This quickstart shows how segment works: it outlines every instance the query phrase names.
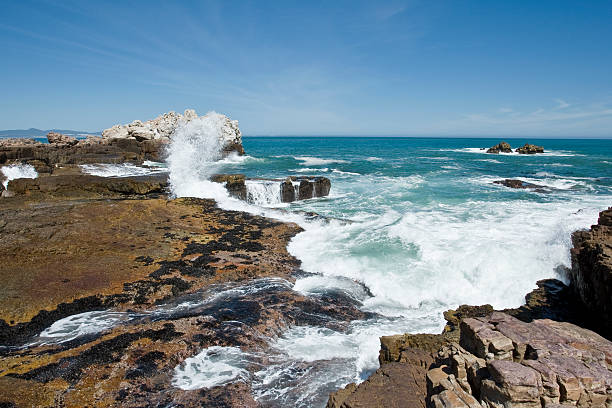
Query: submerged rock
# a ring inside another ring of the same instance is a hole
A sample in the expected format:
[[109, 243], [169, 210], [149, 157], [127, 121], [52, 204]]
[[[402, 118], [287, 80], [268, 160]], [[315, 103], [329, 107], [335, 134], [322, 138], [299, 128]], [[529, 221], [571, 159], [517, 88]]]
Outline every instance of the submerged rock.
[[542, 146], [538, 146], [526, 143], [525, 144], [525, 145], [516, 149], [515, 151], [520, 154], [529, 154], [544, 153], [544, 149]]
[[537, 191], [544, 191], [544, 186], [536, 184], [530, 183], [515, 179], [506, 179], [500, 180], [493, 181], [493, 183], [516, 189], [533, 189]]
[[572, 236], [573, 247], [571, 251], [572, 267], [569, 273], [572, 288], [591, 312], [601, 321], [608, 336], [612, 336], [612, 206], [599, 214], [598, 224], [594, 225], [587, 231], [577, 231]]
[[511, 153], [512, 149], [510, 145], [506, 142], [503, 141], [498, 144], [492, 147], [487, 150], [487, 153], [499, 154], [500, 152], [503, 153]]

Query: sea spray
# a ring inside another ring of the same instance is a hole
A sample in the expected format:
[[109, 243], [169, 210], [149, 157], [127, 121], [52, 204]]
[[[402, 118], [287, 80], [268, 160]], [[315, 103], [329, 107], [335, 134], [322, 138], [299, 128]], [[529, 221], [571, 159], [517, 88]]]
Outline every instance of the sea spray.
[[38, 174], [34, 167], [28, 164], [13, 164], [1, 167], [0, 172], [2, 172], [6, 178], [2, 183], [5, 189], [8, 188], [9, 181], [20, 178], [28, 178], [33, 179], [38, 177]]
[[188, 196], [213, 198], [227, 196], [222, 185], [207, 180], [221, 166], [218, 162], [222, 156], [222, 131], [225, 116], [212, 112], [206, 115], [187, 122], [180, 123], [172, 136], [166, 152], [170, 186], [173, 194], [178, 197]]

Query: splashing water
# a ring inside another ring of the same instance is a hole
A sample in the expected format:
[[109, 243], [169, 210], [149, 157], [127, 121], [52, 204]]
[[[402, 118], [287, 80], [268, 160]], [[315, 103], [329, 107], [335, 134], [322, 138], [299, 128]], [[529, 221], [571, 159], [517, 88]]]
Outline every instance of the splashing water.
[[26, 164], [11, 164], [13, 165], [3, 166], [0, 170], [6, 178], [2, 183], [5, 189], [8, 188], [9, 181], [20, 178], [28, 178], [33, 179], [38, 177], [38, 173], [33, 166]]
[[281, 204], [280, 187], [280, 183], [277, 181], [246, 180], [247, 195], [247, 199], [250, 203], [263, 206], [277, 204]]
[[188, 196], [213, 198], [217, 196], [227, 196], [222, 185], [207, 180], [222, 164], [218, 163], [222, 156], [223, 146], [221, 142], [224, 116], [211, 111], [206, 115], [179, 125], [172, 136], [171, 141], [167, 149], [167, 165], [170, 173], [169, 180], [171, 190], [175, 196], [180, 197]]

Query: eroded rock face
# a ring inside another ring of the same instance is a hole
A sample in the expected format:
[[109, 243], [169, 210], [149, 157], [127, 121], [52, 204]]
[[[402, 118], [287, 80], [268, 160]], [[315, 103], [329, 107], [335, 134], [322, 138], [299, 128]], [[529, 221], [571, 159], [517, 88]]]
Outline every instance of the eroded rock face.
[[588, 308], [590, 312], [596, 315], [603, 324], [603, 330], [608, 336], [612, 335], [612, 211], [612, 207], [607, 210], [601, 212], [599, 216], [598, 225], [593, 225], [589, 231], [577, 231], [572, 236], [573, 247], [571, 251], [572, 267], [569, 273], [572, 288]]
[[76, 144], [43, 144], [30, 139], [8, 139], [0, 141], [0, 166], [15, 163], [22, 163], [29, 164], [35, 167], [38, 173], [52, 173], [58, 165], [74, 164], [107, 163], [141, 163], [145, 160], [161, 161], [163, 148], [167, 142], [163, 140], [145, 140], [140, 142], [134, 139], [103, 139], [96, 137], [89, 137], [85, 140], [80, 141]]
[[511, 153], [512, 149], [510, 145], [506, 142], [503, 141], [498, 144], [492, 147], [487, 150], [487, 153], [499, 154], [500, 152], [503, 153]]
[[[612, 343], [593, 332], [565, 322], [557, 322], [546, 319], [526, 323], [504, 313], [494, 312], [489, 317], [467, 318], [461, 322], [460, 343], [448, 346], [438, 354], [448, 357], [446, 362], [456, 386], [442, 388], [457, 393], [469, 393], [485, 407], [546, 407], [556, 404], [584, 407], [608, 407], [612, 402]], [[432, 401], [441, 400], [435, 390], [428, 396]], [[447, 407], [465, 406], [447, 402], [436, 405]]]
[[[464, 305], [444, 313], [447, 324], [442, 334], [407, 334], [381, 337], [379, 360], [381, 368], [391, 363], [408, 366], [402, 372], [412, 372], [424, 366], [427, 375], [410, 379], [405, 376], [403, 384], [386, 391], [391, 395], [402, 387], [409, 387], [429, 407], [465, 408], [500, 407], [537, 407], [576, 406], [578, 400], [562, 399], [559, 385], [555, 386], [558, 376], [566, 376], [568, 385], [572, 382], [562, 364], [570, 368], [569, 361], [551, 367], [541, 364], [540, 359], [573, 358], [582, 358], [579, 365], [591, 367], [592, 355], [599, 356], [599, 367], [610, 367], [610, 360], [600, 357], [605, 353], [598, 349], [608, 347], [601, 345], [597, 334], [569, 323], [560, 323], [545, 319], [551, 319], [591, 324], [581, 303], [570, 289], [559, 280], [549, 279], [537, 282], [538, 288], [526, 295], [526, 304], [518, 308], [495, 312], [491, 305], [474, 306]], [[379, 404], [376, 396], [373, 400], [361, 385], [350, 384], [346, 387], [331, 395], [328, 407], [340, 407], [346, 401], [350, 401], [350, 406], [369, 407], [388, 406]], [[602, 396], [585, 395], [583, 406], [588, 406]], [[379, 371], [374, 375], [401, 375], [395, 370]], [[390, 378], [385, 380], [389, 384], [402, 381]], [[561, 357], [552, 357], [555, 353], [562, 353]]]
[[515, 151], [520, 154], [529, 154], [544, 153], [544, 148], [541, 146], [534, 145], [526, 143], [525, 144], [525, 145], [516, 149]]

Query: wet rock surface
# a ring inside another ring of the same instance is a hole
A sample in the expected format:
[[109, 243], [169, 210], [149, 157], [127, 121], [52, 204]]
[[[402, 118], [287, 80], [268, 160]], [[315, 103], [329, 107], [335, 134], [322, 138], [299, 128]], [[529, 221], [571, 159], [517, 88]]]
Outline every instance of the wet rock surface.
[[280, 202], [286, 203], [295, 201], [328, 196], [331, 188], [331, 181], [325, 177], [297, 176], [289, 176], [284, 180], [259, 178], [255, 179], [246, 178], [243, 174], [216, 174], [211, 177], [211, 181], [221, 183], [225, 183], [225, 187], [232, 196], [249, 202], [249, 194], [247, 181], [262, 182], [278, 184]]
[[[7, 406], [120, 407], [162, 406], [258, 407], [253, 395], [253, 380], [264, 386], [252, 373], [270, 364], [269, 342], [293, 326], [313, 326], [344, 332], [352, 320], [372, 317], [359, 310], [359, 301], [343, 295], [305, 296], [293, 290], [291, 282], [299, 271], [299, 262], [286, 252], [287, 242], [302, 229], [296, 225], [218, 208], [212, 200], [182, 198], [170, 200], [158, 188], [165, 186], [165, 176], [104, 178], [79, 174], [73, 167], [64, 167], [64, 174], [12, 180], [9, 187], [16, 192], [13, 198], [3, 198], [0, 210], [0, 278], [4, 282], [0, 291], [0, 403]], [[176, 370], [187, 359], [212, 346], [240, 348], [251, 359], [247, 368], [251, 377], [210, 388], [180, 389], [174, 382]]]
[[589, 231], [577, 231], [572, 236], [573, 248], [571, 252], [572, 267], [569, 273], [571, 285], [575, 292], [588, 308], [590, 314], [595, 315], [603, 324], [603, 331], [608, 337], [612, 336], [612, 208], [601, 212], [597, 224], [592, 226]]
[[531, 183], [530, 183], [515, 179], [506, 179], [500, 180], [493, 181], [494, 184], [498, 184], [507, 187], [515, 189], [528, 189], [533, 190], [539, 192], [546, 192], [546, 188], [543, 186]]

